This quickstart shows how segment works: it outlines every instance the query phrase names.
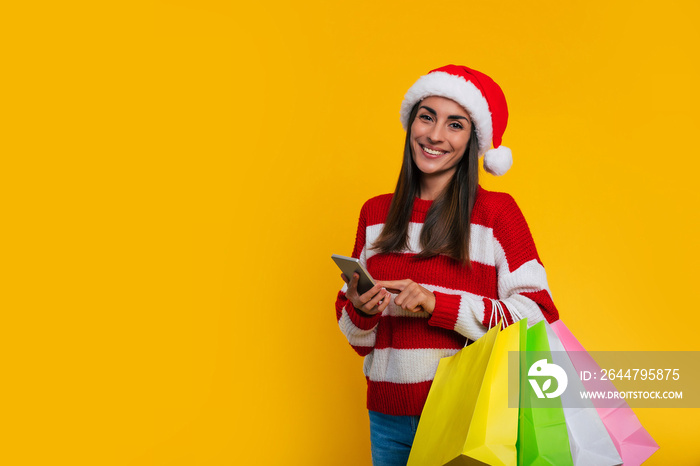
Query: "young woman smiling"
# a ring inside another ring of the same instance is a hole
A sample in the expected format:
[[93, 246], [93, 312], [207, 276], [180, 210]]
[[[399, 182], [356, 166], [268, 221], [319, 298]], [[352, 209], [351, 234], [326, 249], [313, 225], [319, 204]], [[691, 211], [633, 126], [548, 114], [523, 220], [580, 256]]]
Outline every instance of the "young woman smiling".
[[341, 330], [357, 353], [364, 357], [373, 462], [375, 466], [406, 465], [418, 421], [440, 358], [450, 356], [504, 319], [507, 324], [526, 317], [530, 326], [546, 318], [551, 323], [559, 318], [549, 291], [545, 273], [526, 222], [515, 201], [507, 194], [486, 191], [478, 185], [478, 157], [484, 156], [484, 169], [495, 175], [503, 175], [512, 165], [510, 150], [500, 145], [508, 115], [505, 98], [499, 86], [485, 74], [463, 66], [448, 65], [425, 74], [408, 90], [401, 107], [401, 120], [406, 132], [402, 167], [394, 194], [379, 195], [367, 201], [362, 208], [352, 256], [360, 259], [377, 283], [361, 296], [357, 290], [358, 275], [343, 278], [346, 284], [337, 296], [336, 315]]

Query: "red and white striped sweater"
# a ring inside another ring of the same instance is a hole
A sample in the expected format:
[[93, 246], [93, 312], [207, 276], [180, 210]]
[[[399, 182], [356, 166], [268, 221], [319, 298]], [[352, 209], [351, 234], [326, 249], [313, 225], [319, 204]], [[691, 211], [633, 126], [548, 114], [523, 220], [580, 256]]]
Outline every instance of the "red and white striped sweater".
[[371, 250], [386, 220], [392, 194], [383, 195], [367, 200], [361, 211], [355, 244], [352, 256], [361, 260], [374, 279], [381, 280], [411, 279], [436, 294], [436, 303], [432, 315], [425, 312], [415, 313], [404, 311], [392, 302], [382, 314], [368, 317], [359, 314], [345, 296], [346, 286], [339, 292], [336, 304], [336, 314], [340, 328], [354, 349], [364, 358], [364, 372], [368, 382], [367, 409], [391, 415], [420, 415], [440, 358], [453, 355], [467, 343], [467, 339], [474, 341], [485, 334], [491, 322], [501, 321], [497, 308], [502, 308], [508, 323], [527, 317], [529, 327], [545, 318], [552, 323], [559, 318], [548, 288], [545, 271], [537, 253], [529, 228], [518, 206], [509, 194], [486, 191], [479, 186], [471, 221], [470, 255], [472, 270], [445, 256], [438, 256], [417, 261], [414, 257], [420, 250], [419, 237], [423, 222], [432, 201], [415, 199], [409, 229], [409, 249], [401, 253], [381, 254]]

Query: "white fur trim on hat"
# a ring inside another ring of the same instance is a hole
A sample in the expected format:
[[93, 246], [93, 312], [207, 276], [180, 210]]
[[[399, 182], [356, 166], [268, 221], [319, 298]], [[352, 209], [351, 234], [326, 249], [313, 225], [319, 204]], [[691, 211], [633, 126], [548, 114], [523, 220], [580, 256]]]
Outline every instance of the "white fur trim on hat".
[[479, 143], [479, 155], [484, 154], [491, 146], [493, 133], [491, 115], [487, 101], [475, 85], [461, 77], [444, 72], [436, 71], [420, 77], [407, 92], [401, 105], [400, 116], [403, 127], [407, 130], [410, 113], [414, 105], [429, 96], [439, 96], [451, 99], [460, 104], [469, 114], [475, 127]]
[[484, 160], [483, 165], [485, 170], [495, 176], [501, 176], [509, 170], [513, 162], [511, 150], [507, 147], [502, 145], [497, 148], [488, 150], [484, 155]]

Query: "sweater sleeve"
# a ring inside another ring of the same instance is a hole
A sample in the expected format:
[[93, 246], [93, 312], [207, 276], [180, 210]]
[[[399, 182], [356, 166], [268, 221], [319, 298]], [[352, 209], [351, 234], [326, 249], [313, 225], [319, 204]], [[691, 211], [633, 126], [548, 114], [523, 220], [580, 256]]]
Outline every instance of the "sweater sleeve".
[[[360, 356], [365, 356], [371, 352], [374, 347], [376, 339], [376, 331], [381, 315], [368, 316], [357, 311], [352, 304], [346, 297], [347, 285], [344, 285], [337, 295], [336, 304], [336, 318], [341, 331], [345, 336], [352, 347]], [[366, 231], [366, 224], [368, 204], [366, 202], [361, 211], [358, 226], [352, 257], [359, 258], [363, 266], [366, 266], [366, 253], [365, 249]]]
[[431, 325], [452, 329], [473, 340], [478, 339], [489, 329], [505, 318], [507, 325], [523, 318], [528, 318], [528, 327], [544, 319], [551, 323], [559, 319], [558, 312], [551, 297], [544, 268], [541, 262], [528, 226], [524, 216], [512, 197], [504, 194], [505, 198], [495, 213], [492, 226], [493, 234], [492, 238], [497, 281], [498, 299], [480, 297], [469, 293], [451, 294], [435, 291], [436, 305], [430, 320]]

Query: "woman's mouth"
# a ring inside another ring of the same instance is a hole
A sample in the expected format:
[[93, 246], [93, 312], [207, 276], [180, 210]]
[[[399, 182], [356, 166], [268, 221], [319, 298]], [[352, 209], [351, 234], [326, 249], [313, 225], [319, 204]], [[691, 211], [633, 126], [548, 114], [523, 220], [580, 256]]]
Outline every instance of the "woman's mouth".
[[421, 148], [426, 155], [427, 156], [433, 158], [439, 157], [448, 153], [448, 151], [443, 151], [429, 148], [423, 145], [420, 145]]

